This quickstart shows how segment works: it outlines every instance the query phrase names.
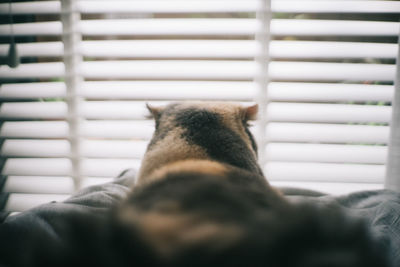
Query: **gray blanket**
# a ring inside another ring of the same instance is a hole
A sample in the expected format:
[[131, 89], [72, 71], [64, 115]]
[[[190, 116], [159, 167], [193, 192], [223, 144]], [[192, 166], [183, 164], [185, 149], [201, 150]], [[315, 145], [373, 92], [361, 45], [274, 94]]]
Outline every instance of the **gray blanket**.
[[345, 211], [351, 217], [363, 219], [369, 227], [373, 236], [386, 250], [393, 266], [400, 266], [400, 193], [388, 190], [384, 190], [362, 191], [340, 196], [334, 196], [319, 194], [310, 194], [310, 192], [299, 189], [289, 190], [282, 189], [286, 196], [291, 200], [295, 202], [307, 202], [322, 206], [326, 208], [335, 208], [339, 207]]
[[[116, 205], [125, 197], [129, 190], [129, 186], [135, 182], [135, 170], [127, 170], [112, 183], [94, 186], [82, 190], [63, 202], [52, 202], [7, 218], [0, 224], [0, 266], [26, 266], [35, 256], [35, 247], [51, 242], [53, 244], [61, 243], [67, 237], [76, 215], [104, 217], [111, 208]], [[283, 188], [284, 193], [292, 202], [310, 202], [328, 208], [342, 207], [350, 216], [364, 219], [369, 226], [373, 235], [385, 248], [394, 266], [400, 266], [400, 193], [387, 190], [367, 191], [340, 196], [331, 196], [307, 190]]]

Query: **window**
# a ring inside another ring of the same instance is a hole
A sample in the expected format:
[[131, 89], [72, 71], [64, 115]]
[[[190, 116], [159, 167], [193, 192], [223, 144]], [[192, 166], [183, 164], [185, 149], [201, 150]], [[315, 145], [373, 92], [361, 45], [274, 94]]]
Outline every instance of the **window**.
[[267, 177], [274, 185], [304, 187], [331, 193], [341, 193], [383, 187], [396, 65], [400, 5], [398, 1], [288, 0], [203, 0], [138, 0], [132, 1], [70, 0], [22, 2], [0, 4], [1, 23], [0, 28], [0, 56], [4, 64], [9, 49], [10, 37], [14, 35], [21, 63], [16, 69], [1, 64], [0, 71], [1, 124], [2, 188], [6, 211], [20, 211], [47, 201], [64, 199], [75, 190], [88, 185], [110, 180], [125, 168], [138, 167], [153, 129], [153, 123], [145, 119], [145, 102], [164, 103], [175, 100], [223, 100], [260, 103], [262, 113], [253, 130], [260, 143], [260, 159]]

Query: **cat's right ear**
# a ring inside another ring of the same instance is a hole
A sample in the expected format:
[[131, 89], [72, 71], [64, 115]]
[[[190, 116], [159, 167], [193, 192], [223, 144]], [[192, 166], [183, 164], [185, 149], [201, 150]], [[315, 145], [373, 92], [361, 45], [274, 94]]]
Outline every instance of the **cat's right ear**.
[[151, 106], [150, 104], [146, 103], [146, 106], [150, 113], [149, 116], [149, 118], [153, 118], [157, 121], [158, 121], [164, 108], [165, 107], [159, 107]]

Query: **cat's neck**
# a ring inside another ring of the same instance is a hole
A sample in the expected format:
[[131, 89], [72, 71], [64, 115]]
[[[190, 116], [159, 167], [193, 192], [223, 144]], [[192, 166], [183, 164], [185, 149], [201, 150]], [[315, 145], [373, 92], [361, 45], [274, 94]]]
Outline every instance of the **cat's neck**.
[[182, 139], [174, 137], [166, 137], [163, 141], [156, 145], [149, 148], [147, 152], [145, 153], [138, 176], [138, 181], [139, 183], [143, 182], [152, 175], [152, 173], [165, 166], [172, 163], [184, 160], [203, 160], [209, 158], [205, 150], [198, 146], [194, 145], [190, 145]]

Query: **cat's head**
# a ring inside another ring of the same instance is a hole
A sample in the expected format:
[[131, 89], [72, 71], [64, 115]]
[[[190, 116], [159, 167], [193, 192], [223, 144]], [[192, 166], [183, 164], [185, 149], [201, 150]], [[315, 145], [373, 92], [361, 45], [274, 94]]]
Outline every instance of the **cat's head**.
[[237, 103], [221, 102], [181, 102], [159, 107], [147, 105], [151, 115], [155, 121], [155, 131], [149, 145], [143, 162], [142, 169], [154, 168], [156, 164], [165, 164], [169, 162], [187, 159], [204, 159], [211, 160], [234, 166], [251, 172], [262, 173], [257, 163], [257, 146], [254, 138], [249, 129], [249, 121], [255, 120], [258, 110], [258, 105], [246, 106]]

